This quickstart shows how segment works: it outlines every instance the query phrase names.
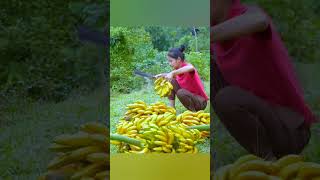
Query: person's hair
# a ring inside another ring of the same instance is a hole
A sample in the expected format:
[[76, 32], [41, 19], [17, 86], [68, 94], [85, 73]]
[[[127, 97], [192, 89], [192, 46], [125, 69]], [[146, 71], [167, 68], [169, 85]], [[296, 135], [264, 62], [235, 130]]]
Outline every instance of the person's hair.
[[167, 55], [172, 58], [177, 59], [180, 57], [183, 62], [185, 59], [185, 54], [183, 53], [185, 49], [185, 47], [186, 46], [182, 45], [178, 48], [172, 48], [169, 50]]

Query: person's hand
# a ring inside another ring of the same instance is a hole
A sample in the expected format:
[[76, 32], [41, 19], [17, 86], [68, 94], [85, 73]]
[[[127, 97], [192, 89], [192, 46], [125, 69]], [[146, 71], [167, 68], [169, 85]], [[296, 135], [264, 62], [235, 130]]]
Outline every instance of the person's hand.
[[155, 78], [164, 77], [168, 74], [166, 73], [160, 73], [162, 74], [158, 74], [154, 76]]
[[171, 72], [167, 74], [166, 74], [165, 78], [169, 81], [171, 82], [174, 76], [172, 72]]

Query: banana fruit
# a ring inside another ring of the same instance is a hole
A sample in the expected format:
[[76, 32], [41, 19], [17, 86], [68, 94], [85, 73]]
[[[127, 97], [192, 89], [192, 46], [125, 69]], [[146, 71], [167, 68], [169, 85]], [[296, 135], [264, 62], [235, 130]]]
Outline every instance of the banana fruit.
[[[207, 113], [202, 110], [201, 110], [197, 112], [186, 111], [181, 114], [178, 115], [176, 119], [179, 123], [182, 123], [188, 126], [203, 125], [210, 124], [210, 113]], [[210, 136], [210, 132], [208, 131], [202, 131], [201, 134], [202, 137], [208, 137]]]
[[[196, 129], [188, 129], [187, 127], [195, 124], [189, 124], [186, 120], [193, 120], [188, 117], [192, 116], [196, 120], [200, 121], [205, 118], [207, 123], [210, 123], [209, 113], [205, 113], [204, 111], [194, 112], [187, 111], [177, 116], [174, 108], [168, 107], [164, 102], [158, 102], [148, 105], [142, 101], [138, 101], [131, 104], [127, 105], [127, 111], [124, 116], [130, 116], [130, 118], [122, 117], [116, 126], [116, 133], [127, 137], [136, 139], [144, 143], [144, 147], [142, 148], [133, 146], [127, 143], [113, 140], [110, 142], [114, 145], [118, 146], [118, 152], [125, 153], [198, 153], [199, 150], [196, 148], [196, 144], [204, 141], [205, 137], [209, 136], [209, 131], [200, 131]], [[185, 123], [181, 122], [186, 119]], [[206, 136], [202, 135], [207, 132]], [[180, 121], [177, 117], [181, 117]]]
[[136, 102], [131, 104], [128, 104], [126, 107], [127, 110], [124, 117], [123, 116], [122, 120], [133, 120], [136, 118], [145, 119], [152, 115], [159, 115], [163, 114], [167, 112], [169, 113], [176, 114], [176, 110], [174, 108], [170, 107], [168, 107], [165, 103], [161, 102], [157, 102], [148, 106], [145, 102], [139, 100], [139, 101]]
[[154, 83], [155, 86], [154, 89], [159, 96], [162, 97], [166, 97], [170, 95], [172, 90], [173, 90], [173, 88], [172, 84], [163, 77], [160, 77], [156, 79]]
[[73, 134], [65, 134], [54, 137], [53, 143], [48, 149], [58, 154], [51, 162], [50, 161], [47, 168], [49, 170], [38, 178], [43, 180], [55, 178], [63, 179], [80, 180], [99, 180], [106, 179], [109, 174], [109, 170], [107, 166], [109, 159], [109, 138], [108, 140], [109, 129], [103, 124], [95, 122], [90, 122], [80, 126], [80, 132]]
[[293, 180], [291, 179], [307, 180], [320, 179], [320, 164], [315, 163], [311, 162], [304, 162], [304, 158], [299, 155], [288, 155], [283, 157], [276, 161], [266, 161], [256, 156], [252, 155], [246, 155], [239, 158], [235, 163], [224, 166], [219, 168], [215, 173], [213, 180], [250, 180]]

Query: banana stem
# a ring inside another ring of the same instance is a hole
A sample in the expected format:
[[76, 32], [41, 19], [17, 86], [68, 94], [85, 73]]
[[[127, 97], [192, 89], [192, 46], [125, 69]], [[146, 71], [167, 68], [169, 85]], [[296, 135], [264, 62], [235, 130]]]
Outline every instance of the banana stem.
[[207, 125], [202, 125], [190, 126], [186, 128], [188, 129], [196, 129], [200, 131], [210, 131], [210, 125], [209, 124]]
[[117, 134], [111, 134], [110, 136], [110, 140], [114, 140], [127, 143], [133, 145], [143, 148], [143, 145], [141, 141], [136, 139], [130, 138], [129, 137]]

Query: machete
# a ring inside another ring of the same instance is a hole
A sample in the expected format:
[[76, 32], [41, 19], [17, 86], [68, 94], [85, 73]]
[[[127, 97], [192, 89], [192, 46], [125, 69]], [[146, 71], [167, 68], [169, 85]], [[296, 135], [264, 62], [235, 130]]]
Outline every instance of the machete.
[[150, 74], [142, 72], [138, 70], [136, 70], [135, 69], [134, 74], [144, 77], [151, 79], [155, 79], [155, 75]]

